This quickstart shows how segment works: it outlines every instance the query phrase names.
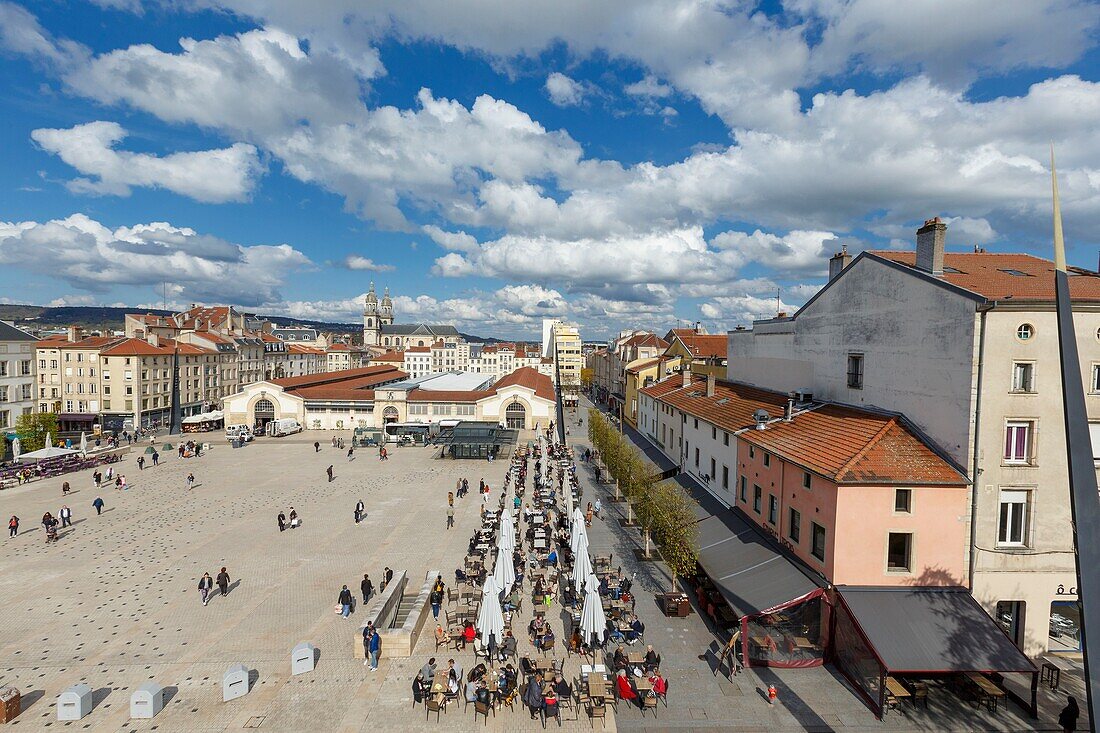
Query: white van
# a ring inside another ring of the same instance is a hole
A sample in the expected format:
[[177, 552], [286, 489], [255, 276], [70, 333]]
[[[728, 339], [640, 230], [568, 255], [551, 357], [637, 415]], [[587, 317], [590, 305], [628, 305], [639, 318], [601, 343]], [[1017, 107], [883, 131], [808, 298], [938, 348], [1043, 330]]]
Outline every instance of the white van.
[[254, 437], [250, 427], [246, 425], [230, 425], [225, 428], [226, 439], [230, 442], [239, 439], [243, 442], [247, 442], [252, 441]]
[[273, 437], [280, 437], [297, 433], [302, 431], [302, 427], [295, 418], [284, 418], [282, 419], [274, 420], [267, 423], [266, 430], [268, 436]]

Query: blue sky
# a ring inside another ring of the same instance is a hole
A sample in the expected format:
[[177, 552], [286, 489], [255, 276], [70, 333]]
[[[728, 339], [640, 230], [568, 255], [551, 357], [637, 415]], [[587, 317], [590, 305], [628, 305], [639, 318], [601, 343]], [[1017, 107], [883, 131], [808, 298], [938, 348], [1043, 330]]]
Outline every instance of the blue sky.
[[948, 247], [1049, 254], [1049, 142], [1056, 143], [1071, 261], [1095, 268], [1100, 215], [1099, 7], [1075, 0], [926, 0], [902, 4], [863, 0], [796, 0], [762, 3], [649, 0], [601, 3], [408, 0], [392, 4], [333, 0], [320, 4], [280, 0], [49, 0], [21, 3], [0, 1], [0, 145], [0, 300], [19, 303], [160, 305], [166, 283], [169, 303], [230, 302], [262, 312], [354, 321], [369, 280], [392, 289], [400, 320], [445, 321], [484, 335], [535, 337], [541, 317], [565, 317], [594, 337], [625, 327], [662, 328], [699, 319], [713, 332], [771, 314], [803, 303], [821, 284], [828, 255], [840, 248], [909, 248], [921, 221], [937, 214], [949, 221]]

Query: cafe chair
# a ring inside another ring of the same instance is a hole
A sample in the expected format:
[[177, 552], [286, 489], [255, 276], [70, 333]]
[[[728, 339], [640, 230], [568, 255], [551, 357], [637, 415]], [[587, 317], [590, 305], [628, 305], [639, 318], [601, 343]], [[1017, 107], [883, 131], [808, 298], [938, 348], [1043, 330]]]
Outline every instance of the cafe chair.
[[440, 713], [446, 711], [446, 705], [444, 701], [438, 700], [433, 696], [425, 699], [426, 719], [427, 720], [431, 712], [436, 712], [437, 716], [437, 724], [440, 718]]
[[666, 709], [668, 705], [667, 700], [667, 696], [670, 686], [670, 684], [666, 677], [664, 685], [665, 689], [663, 693], [657, 693], [657, 695], [663, 702]]
[[652, 710], [656, 719], [657, 715], [657, 698], [654, 693], [649, 693], [643, 696], [641, 713], [644, 718], [646, 710]]
[[489, 714], [491, 710], [495, 719], [495, 709], [487, 703], [476, 701], [474, 703], [475, 712], [474, 715], [475, 725], [477, 716], [479, 714], [483, 715], [485, 719], [485, 725], [487, 725]]
[[553, 704], [544, 704], [542, 708], [542, 725], [545, 730], [547, 718], [553, 717], [561, 728], [562, 724], [560, 713], [560, 703], [555, 703]]
[[587, 708], [590, 721], [590, 723], [594, 729], [594, 720], [598, 718], [601, 720], [601, 729], [605, 726], [606, 712], [606, 706], [595, 704], [590, 701]]
[[548, 642], [544, 642], [541, 648], [542, 653], [544, 657], [555, 648], [556, 639], [552, 638]]

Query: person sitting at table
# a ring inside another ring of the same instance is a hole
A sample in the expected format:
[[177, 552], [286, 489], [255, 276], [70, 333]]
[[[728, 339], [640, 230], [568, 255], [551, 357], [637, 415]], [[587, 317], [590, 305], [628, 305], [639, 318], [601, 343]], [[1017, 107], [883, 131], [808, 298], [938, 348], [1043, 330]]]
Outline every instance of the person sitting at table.
[[516, 656], [517, 652], [517, 640], [509, 629], [505, 634], [502, 644], [499, 650], [499, 656], [501, 661], [505, 661]]
[[558, 697], [551, 686], [545, 693], [543, 699], [543, 707], [542, 712], [545, 725], [545, 719], [553, 717], [559, 721], [560, 727], [559, 704]]
[[559, 698], [568, 699], [572, 697], [572, 689], [569, 684], [565, 681], [560, 673], [555, 673], [553, 680], [553, 689]]
[[599, 584], [598, 591], [601, 596], [605, 596], [609, 595], [610, 591], [609, 583], [606, 574], [600, 578]]
[[629, 661], [623, 646], [619, 644], [613, 656], [613, 669], [616, 671], [623, 671], [629, 668]]
[[650, 674], [649, 679], [652, 689], [652, 694], [656, 697], [665, 697], [667, 694], [667, 682], [660, 673], [658, 669], [654, 668]]
[[522, 595], [518, 587], [515, 587], [512, 591], [505, 599], [502, 608], [505, 611], [512, 611], [519, 607], [522, 599]]
[[547, 623], [544, 628], [544, 632], [541, 638], [540, 649], [549, 649], [555, 639], [555, 637], [551, 627]]
[[442, 625], [438, 624], [435, 633], [437, 647], [443, 646], [444, 647], [448, 645], [451, 641], [450, 634], [444, 629]]
[[[499, 689], [494, 693], [490, 693], [488, 687], [484, 685], [479, 685], [475, 692], [475, 701], [487, 705], [499, 703], [500, 699], [500, 691]], [[494, 694], [495, 694], [496, 699], [494, 699]]]
[[630, 630], [625, 632], [625, 637], [628, 643], [633, 643], [637, 641], [640, 636], [644, 633], [645, 628], [640, 619], [634, 616], [632, 621], [630, 623]]
[[472, 643], [476, 637], [476, 630], [472, 622], [467, 618], [463, 631], [463, 649], [465, 649], [466, 645]]
[[625, 642], [625, 636], [622, 631], [620, 631], [614, 621], [609, 618], [606, 623], [605, 631], [606, 629], [605, 637], [614, 643], [621, 644]]
[[528, 634], [532, 641], [535, 639], [538, 634], [541, 623], [541, 619], [538, 617], [533, 617], [527, 628]]
[[660, 655], [655, 652], [652, 645], [647, 645], [647, 650], [643, 662], [643, 669], [647, 672], [654, 672], [660, 665], [661, 659]]
[[500, 671], [499, 684], [500, 690], [503, 696], [507, 697], [514, 693], [516, 688], [517, 676], [516, 670], [510, 662]]
[[466, 581], [467, 577], [466, 573], [460, 568], [456, 568], [455, 573], [455, 579], [456, 585]]
[[634, 682], [627, 673], [627, 669], [619, 669], [616, 679], [616, 689], [618, 697], [625, 701], [634, 702], [641, 707], [642, 701]]
[[418, 673], [413, 679], [412, 688], [414, 703], [422, 702], [430, 693], [430, 680], [425, 680], [422, 673]]
[[480, 679], [475, 678], [467, 682], [465, 688], [465, 698], [467, 703], [474, 702], [478, 699], [478, 692], [482, 687]]
[[575, 627], [569, 642], [569, 650], [573, 653], [581, 653], [584, 643], [584, 641], [580, 629]]
[[556, 549], [552, 549], [546, 559], [546, 564], [549, 566], [557, 566], [558, 557]]
[[460, 687], [457, 675], [456, 670], [452, 669], [448, 671], [447, 682], [447, 689], [445, 695], [445, 701], [448, 701], [452, 699], [457, 699], [460, 689]]

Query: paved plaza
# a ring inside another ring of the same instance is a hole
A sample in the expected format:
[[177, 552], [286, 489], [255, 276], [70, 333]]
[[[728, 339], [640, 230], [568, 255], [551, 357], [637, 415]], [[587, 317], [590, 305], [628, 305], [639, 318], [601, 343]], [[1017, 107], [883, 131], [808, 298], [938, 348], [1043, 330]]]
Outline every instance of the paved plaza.
[[[468, 671], [475, 663], [472, 651], [436, 653], [429, 623], [412, 658], [383, 661], [373, 674], [348, 652], [364, 612], [361, 606], [347, 621], [332, 613], [342, 583], [356, 594], [364, 571], [378, 584], [385, 566], [410, 573], [409, 593], [417, 591], [428, 569], [439, 568], [450, 583], [478, 521], [477, 491], [456, 502], [456, 528], [446, 531], [446, 496], [458, 477], [488, 481], [497, 496], [508, 462], [437, 460], [438, 448], [394, 448], [387, 463], [365, 448], [349, 463], [344, 452], [327, 446], [327, 433], [265, 440], [236, 451], [212, 434], [213, 450], [199, 459], [179, 459], [169, 450], [161, 466], [138, 472], [134, 452], [115, 468], [128, 476], [129, 491], [100, 490], [107, 509], [98, 517], [90, 505], [97, 494], [89, 473], [68, 476], [75, 493], [62, 498], [59, 480], [39, 482], [0, 493], [0, 512], [22, 518], [19, 536], [4, 540], [0, 592], [0, 686], [14, 685], [23, 692], [24, 710], [12, 730], [213, 731], [252, 729], [286, 731], [485, 729], [461, 703], [452, 705], [439, 722], [412, 701], [411, 681], [429, 656], [456, 657]], [[600, 494], [608, 507], [589, 532], [592, 554], [612, 554], [626, 573], [636, 573], [637, 611], [647, 625], [646, 639], [663, 657], [662, 670], [670, 683], [669, 704], [644, 717], [621, 702], [603, 724], [609, 730], [1018, 730], [1026, 725], [1011, 707], [994, 717], [974, 711], [964, 718], [895, 715], [878, 722], [830, 668], [713, 674], [715, 636], [696, 612], [685, 619], [665, 619], [653, 600], [671, 582], [661, 564], [634, 561], [638, 531], [621, 527], [606, 488], [594, 488], [586, 465], [580, 470], [585, 502]], [[129, 721], [129, 694], [148, 679], [169, 687], [167, 709], [150, 721]], [[79, 723], [56, 722], [56, 695], [80, 681], [95, 690], [93, 712]], [[228, 665], [239, 662], [254, 670], [254, 686], [246, 698], [222, 703], [221, 678]], [[55, 545], [46, 546], [39, 520], [45, 511], [57, 512], [64, 502], [73, 509], [74, 522]], [[202, 607], [196, 585], [203, 571], [215, 575], [225, 565], [232, 580], [229, 593]], [[290, 649], [301, 640], [315, 643], [321, 654], [315, 671], [290, 677]], [[519, 706], [488, 719], [489, 730], [542, 730]], [[530, 602], [514, 625], [521, 655], [534, 655], [525, 633]], [[304, 526], [280, 534], [275, 516], [294, 507]], [[591, 730], [583, 712], [577, 721], [568, 710], [562, 730]], [[780, 687], [780, 704], [770, 707], [762, 692], [771, 681]], [[355, 526], [352, 509], [362, 497], [368, 519]], [[577, 675], [580, 659], [573, 657], [566, 662], [566, 678]], [[572, 417], [571, 440], [585, 433]], [[324, 468], [334, 464], [335, 479], [328, 483]], [[193, 471], [196, 486], [188, 491], [185, 476]], [[564, 627], [555, 622], [557, 637], [564, 641]], [[322, 452], [314, 453], [313, 439], [322, 440]]]

